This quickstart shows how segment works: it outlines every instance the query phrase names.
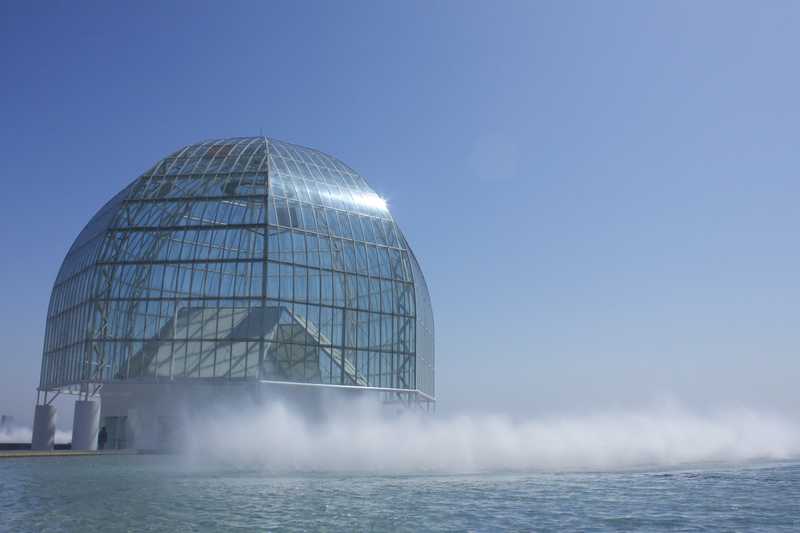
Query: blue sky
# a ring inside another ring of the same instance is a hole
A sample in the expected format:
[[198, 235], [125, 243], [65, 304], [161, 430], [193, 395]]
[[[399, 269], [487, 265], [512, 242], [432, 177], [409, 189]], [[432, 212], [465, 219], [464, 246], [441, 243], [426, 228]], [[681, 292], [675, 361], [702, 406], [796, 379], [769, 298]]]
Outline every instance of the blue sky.
[[635, 407], [666, 398], [696, 407], [745, 406], [797, 414], [800, 367], [798, 209], [800, 50], [800, 5], [789, 2], [237, 2], [137, 3], [4, 2], [0, 6], [2, 178], [0, 312], [4, 349], [0, 357], [0, 412], [31, 418], [50, 288], [64, 254], [81, 228], [103, 203], [155, 161], [182, 145], [213, 137], [263, 134], [331, 152], [361, 172], [387, 201], [421, 261], [432, 291], [437, 327], [437, 390], [441, 412], [482, 410], [528, 416], [557, 412]]

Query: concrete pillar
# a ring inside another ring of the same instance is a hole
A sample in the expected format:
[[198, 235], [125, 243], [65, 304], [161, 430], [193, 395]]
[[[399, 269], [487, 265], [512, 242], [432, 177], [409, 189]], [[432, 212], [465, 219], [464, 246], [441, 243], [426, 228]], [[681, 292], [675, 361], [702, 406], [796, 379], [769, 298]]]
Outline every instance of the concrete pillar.
[[97, 450], [100, 415], [100, 403], [92, 400], [76, 400], [73, 423], [72, 450]]
[[31, 450], [40, 451], [52, 451], [54, 448], [55, 433], [56, 429], [55, 423], [56, 413], [56, 408], [51, 405], [36, 405], [35, 410]]

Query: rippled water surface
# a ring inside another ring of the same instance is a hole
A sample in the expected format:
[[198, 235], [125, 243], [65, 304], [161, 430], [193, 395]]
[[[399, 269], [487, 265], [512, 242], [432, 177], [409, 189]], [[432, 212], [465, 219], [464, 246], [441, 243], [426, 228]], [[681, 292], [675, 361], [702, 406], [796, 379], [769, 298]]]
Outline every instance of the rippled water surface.
[[355, 475], [316, 473], [294, 474], [267, 472], [262, 470], [189, 464], [177, 456], [125, 456], [81, 457], [0, 460], [0, 531], [380, 531], [667, 530], [690, 531], [727, 530], [800, 531], [800, 463], [689, 467], [666, 471], [445, 475]]

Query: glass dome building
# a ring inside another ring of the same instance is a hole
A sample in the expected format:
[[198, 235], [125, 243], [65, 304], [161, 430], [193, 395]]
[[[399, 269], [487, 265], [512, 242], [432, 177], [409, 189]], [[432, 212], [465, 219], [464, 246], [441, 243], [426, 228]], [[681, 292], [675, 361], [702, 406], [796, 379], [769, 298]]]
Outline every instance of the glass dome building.
[[[100, 395], [105, 425], [124, 418], [138, 396], [151, 397], [155, 387], [194, 384], [286, 384], [376, 391], [388, 399], [429, 406], [435, 401], [433, 316], [428, 291], [419, 264], [386, 205], [361, 176], [339, 160], [316, 150], [262, 137], [211, 140], [189, 145], [161, 160], [103, 206], [76, 238], [58, 273], [48, 311], [37, 409], [49, 406], [53, 395], [66, 391], [81, 395], [80, 405]], [[101, 408], [89, 406], [89, 420]], [[83, 410], [76, 404], [76, 427]]]

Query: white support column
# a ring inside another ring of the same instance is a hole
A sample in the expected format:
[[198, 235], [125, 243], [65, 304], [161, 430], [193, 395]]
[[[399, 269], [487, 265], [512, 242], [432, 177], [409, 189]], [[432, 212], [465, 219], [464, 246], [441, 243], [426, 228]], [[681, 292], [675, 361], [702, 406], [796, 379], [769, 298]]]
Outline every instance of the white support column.
[[31, 449], [37, 451], [52, 451], [54, 448], [55, 433], [56, 429], [55, 423], [56, 413], [56, 408], [51, 405], [36, 405], [35, 411], [32, 442]]
[[100, 402], [92, 400], [77, 400], [75, 403], [73, 426], [72, 450], [97, 450], [100, 415]]

